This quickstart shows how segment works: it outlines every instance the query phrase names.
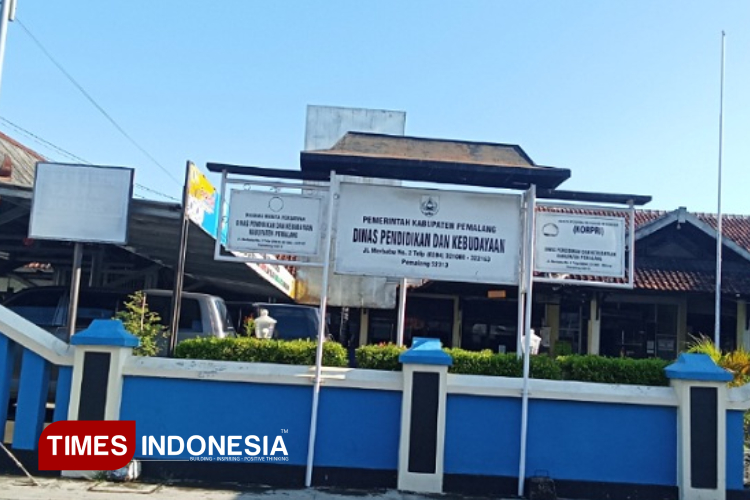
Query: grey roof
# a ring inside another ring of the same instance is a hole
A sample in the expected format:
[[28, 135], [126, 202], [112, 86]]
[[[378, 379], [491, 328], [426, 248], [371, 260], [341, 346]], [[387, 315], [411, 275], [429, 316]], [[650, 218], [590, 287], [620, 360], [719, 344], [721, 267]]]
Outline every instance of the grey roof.
[[28, 187], [33, 186], [36, 163], [40, 161], [47, 161], [42, 155], [24, 146], [8, 136], [0, 132], [0, 184], [8, 184]]

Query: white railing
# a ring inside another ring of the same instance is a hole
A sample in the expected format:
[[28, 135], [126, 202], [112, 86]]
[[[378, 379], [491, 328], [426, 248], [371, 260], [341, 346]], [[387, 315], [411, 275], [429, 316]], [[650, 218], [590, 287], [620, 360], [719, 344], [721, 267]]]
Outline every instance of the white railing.
[[37, 354], [52, 364], [68, 366], [73, 365], [73, 356], [74, 348], [65, 342], [58, 339], [50, 333], [4, 307], [0, 305], [0, 334], [4, 335], [14, 342]]

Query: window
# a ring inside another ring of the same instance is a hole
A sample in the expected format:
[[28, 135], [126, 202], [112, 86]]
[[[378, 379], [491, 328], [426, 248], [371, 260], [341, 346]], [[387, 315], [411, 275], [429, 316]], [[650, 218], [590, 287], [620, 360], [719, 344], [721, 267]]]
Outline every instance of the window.
[[65, 325], [62, 318], [56, 318], [56, 314], [59, 302], [66, 293], [62, 290], [47, 290], [41, 288], [37, 289], [28, 289], [10, 297], [4, 305], [9, 309], [40, 327], [47, 328], [61, 326]]
[[270, 316], [277, 321], [274, 331], [274, 337], [283, 339], [317, 338], [317, 323], [315, 320], [315, 311], [311, 309], [290, 307], [275, 307], [269, 305], [263, 307], [268, 309]]
[[[183, 298], [180, 310], [180, 319], [178, 326], [178, 330], [203, 331], [203, 326], [201, 320], [201, 312], [199, 302], [195, 299], [187, 298]], [[171, 318], [171, 307], [172, 297], [152, 294], [147, 296], [147, 303], [150, 311], [155, 312], [160, 316], [161, 323], [169, 326]]]

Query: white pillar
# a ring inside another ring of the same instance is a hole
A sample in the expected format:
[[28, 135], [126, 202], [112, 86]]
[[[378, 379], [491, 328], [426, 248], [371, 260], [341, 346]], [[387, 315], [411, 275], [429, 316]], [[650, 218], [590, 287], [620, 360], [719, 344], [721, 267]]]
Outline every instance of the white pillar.
[[447, 371], [452, 362], [451, 357], [443, 351], [439, 339], [413, 338], [412, 347], [401, 355], [399, 359], [403, 364], [403, 373], [404, 381], [398, 471], [398, 490], [422, 493], [442, 493], [443, 487], [445, 430], [447, 391]]
[[[70, 403], [68, 410], [68, 420], [119, 420], [123, 385], [123, 367], [132, 354], [133, 348], [139, 346], [139, 339], [126, 331], [120, 320], [94, 320], [89, 328], [72, 336], [71, 345], [75, 346], [74, 361], [71, 384]], [[96, 471], [62, 471], [62, 476], [71, 478], [92, 478]]]
[[677, 452], [677, 464], [679, 496], [680, 500], [726, 500], [726, 406], [727, 394], [726, 383], [732, 379], [732, 375], [718, 366], [705, 354], [681, 354], [677, 361], [665, 370], [678, 399]]
[[597, 355], [600, 353], [600, 344], [601, 322], [600, 310], [597, 297], [593, 296], [590, 302], [590, 317], [588, 327], [588, 349], [587, 353]]

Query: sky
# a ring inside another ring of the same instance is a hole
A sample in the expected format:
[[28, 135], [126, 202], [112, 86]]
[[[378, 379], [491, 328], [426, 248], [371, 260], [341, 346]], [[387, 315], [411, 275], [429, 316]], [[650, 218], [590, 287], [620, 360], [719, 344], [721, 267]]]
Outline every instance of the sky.
[[[306, 106], [311, 104], [406, 111], [406, 133], [413, 136], [517, 144], [538, 164], [572, 169], [572, 176], [561, 189], [653, 195], [649, 208], [671, 210], [684, 206], [697, 213], [717, 211], [721, 42], [722, 29], [726, 32], [722, 209], [726, 213], [750, 215], [748, 163], [750, 148], [750, 2], [665, 0], [597, 1], [326, 1], [312, 2], [228, 0], [215, 1], [177, 0], [110, 2], [90, 0], [17, 0], [17, 22], [10, 23], [0, 89], [0, 130], [55, 162], [79, 162], [44, 141], [93, 164], [136, 167], [136, 195], [166, 201], [179, 198], [187, 159], [204, 169], [207, 161], [298, 170], [304, 135]], [[54, 59], [142, 149], [132, 144], [37, 47], [29, 32], [42, 44]]]

